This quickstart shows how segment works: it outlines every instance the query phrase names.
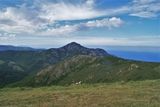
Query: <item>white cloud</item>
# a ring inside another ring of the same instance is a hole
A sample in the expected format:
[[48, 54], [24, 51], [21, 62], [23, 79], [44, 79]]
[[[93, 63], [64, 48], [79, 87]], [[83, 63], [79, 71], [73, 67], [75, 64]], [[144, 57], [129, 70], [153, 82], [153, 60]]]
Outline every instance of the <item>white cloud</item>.
[[110, 18], [105, 18], [101, 20], [98, 20], [88, 21], [86, 24], [87, 27], [109, 27], [107, 28], [117, 27], [121, 26], [123, 23], [123, 21], [119, 18], [114, 17]]
[[[49, 27], [47, 26], [51, 23], [54, 24], [54, 21], [61, 20], [71, 20], [80, 18], [81, 19], [88, 17], [88, 18], [92, 16], [87, 16], [81, 15], [85, 13], [84, 12], [78, 13], [75, 12], [75, 14], [71, 16], [72, 12], [69, 11], [73, 10], [77, 11], [76, 7], [72, 6], [69, 9], [67, 14], [66, 12], [66, 15], [61, 14], [64, 13], [59, 7], [55, 7], [59, 10], [59, 8], [61, 12], [59, 15], [59, 12], [55, 12], [58, 13], [54, 16], [50, 16], [50, 14], [44, 15], [47, 17], [41, 17], [41, 11], [39, 14], [39, 11], [33, 11], [29, 10], [32, 8], [27, 7], [24, 5], [23, 5], [19, 7], [9, 7], [0, 12], [0, 30], [5, 32], [21, 34], [28, 33], [26, 34], [39, 35], [65, 35], [69, 33], [76, 32], [74, 31], [80, 30], [81, 27], [86, 27], [90, 28], [97, 27], [106, 27], [110, 28], [115, 27], [119, 27], [124, 22], [119, 18], [114, 17], [110, 18], [106, 18], [99, 20], [93, 20], [83, 23], [76, 23], [72, 25], [65, 24], [55, 28], [56, 27]], [[65, 7], [68, 8], [68, 6], [64, 6], [65, 5], [63, 2], [63, 6]], [[79, 8], [79, 11], [84, 10]], [[55, 11], [57, 10], [52, 9]], [[93, 3], [88, 3], [91, 4]], [[76, 9], [71, 9], [74, 8]], [[29, 15], [32, 14], [34, 15]]]
[[[90, 28], [97, 27], [105, 27], [109, 28], [122, 26], [123, 22], [120, 18], [112, 17], [112, 16], [122, 14], [128, 14], [131, 16], [141, 17], [146, 18], [157, 17], [159, 12], [160, 12], [160, 3], [156, 0], [134, 0], [128, 5], [117, 8], [113, 8], [109, 9], [99, 10], [95, 8], [95, 1], [97, 0], [85, 0], [85, 2], [77, 4], [62, 2], [63, 1], [57, 2], [37, 2], [40, 0], [36, 0], [33, 2], [35, 2], [32, 6], [28, 6], [24, 4], [16, 7], [9, 7], [0, 10], [0, 30], [5, 32], [14, 33], [24, 34], [41, 35], [58, 35], [70, 33], [75, 31], [80, 30], [80, 27], [86, 27]], [[82, 19], [87, 19], [90, 21], [81, 23], [75, 23], [71, 25], [67, 24], [62, 25], [59, 27], [49, 27], [46, 25], [53, 24], [57, 21], [68, 20], [72, 21], [73, 20], [84, 20]], [[113, 18], [106, 18], [97, 20], [93, 20], [93, 19], [99, 17], [111, 17]]]
[[119, 7], [112, 8], [104, 10], [105, 11], [107, 16], [111, 16], [116, 15], [126, 14], [130, 16], [134, 16], [143, 18], [147, 18], [158, 17], [160, 14], [159, 15], [160, 11], [160, 0], [135, 0], [131, 1], [128, 5], [126, 5]]
[[116, 27], [121, 27], [119, 26], [123, 25], [124, 21], [122, 19], [115, 17], [111, 17], [113, 18], [106, 18], [97, 20], [93, 20], [82, 23], [75, 24], [71, 25], [66, 25], [55, 28], [49, 28], [45, 26], [42, 27], [42, 29], [48, 29], [46, 30], [42, 30], [42, 32], [37, 32], [38, 35], [55, 35], [53, 36], [58, 35], [65, 35], [69, 33], [75, 32], [80, 30], [82, 30], [80, 29], [84, 27], [86, 31], [87, 28], [93, 28], [97, 27], [95, 28], [105, 27], [109, 29]]
[[134, 16], [146, 18], [156, 17], [156, 14], [152, 13], [154, 12], [149, 12], [145, 11], [147, 12], [143, 11], [145, 12], [140, 12], [129, 14], [132, 16]]
[[[0, 30], [3, 31], [13, 33], [17, 33], [22, 34], [26, 33], [29, 34], [52, 35], [64, 34], [72, 32], [77, 30], [80, 26], [79, 24], [71, 25], [63, 25], [57, 28], [51, 27], [46, 26], [52, 23], [53, 25], [55, 21], [68, 20], [74, 20], [91, 19], [97, 17], [104, 16], [105, 14], [104, 12], [94, 9], [94, 0], [86, 0], [86, 2], [79, 4], [75, 4], [60, 2], [55, 3], [47, 2], [41, 2], [38, 4], [34, 5], [30, 7], [27, 7], [25, 4], [17, 7], [8, 7], [2, 10], [0, 10]], [[37, 1], [34, 2], [37, 3]], [[45, 29], [42, 28], [45, 27]]]
[[46, 30], [43, 30], [39, 32], [36, 32], [36, 35], [41, 35], [45, 36], [43, 35], [48, 36], [55, 36], [68, 35], [70, 33], [74, 32], [78, 30], [79, 25], [63, 25], [65, 26], [61, 26], [57, 28], [48, 28], [47, 26]]
[[31, 11], [30, 9], [23, 5], [24, 6], [16, 7], [9, 7], [1, 11], [0, 12], [0, 30], [2, 30], [6, 32], [16, 33], [20, 33], [25, 32], [33, 33], [35, 29], [39, 26], [39, 24], [43, 23], [43, 19], [41, 19], [37, 17], [36, 16], [37, 13], [35, 11]]
[[93, 6], [95, 4], [95, 0], [86, 0], [86, 5], [91, 6]]
[[149, 18], [156, 17], [160, 14], [158, 14], [160, 11], [160, 1], [158, 0], [133, 0], [133, 5], [131, 7], [131, 11], [130, 9], [129, 15], [134, 16], [145, 18]]
[[156, 0], [133, 0], [133, 3], [144, 4], [152, 3], [153, 2], [158, 1]]
[[42, 12], [40, 13], [40, 17], [48, 20], [52, 22], [52, 21], [59, 20], [78, 20], [87, 19], [103, 16], [105, 15], [105, 13], [101, 11], [99, 11], [93, 8], [94, 1], [92, 0], [86, 0], [88, 1], [84, 4], [76, 4], [76, 5], [74, 4], [61, 2], [55, 3], [50, 3], [42, 4], [41, 9]]
[[2, 32], [4, 33], [0, 33], [0, 39], [1, 41], [6, 40], [8, 40], [15, 39], [16, 35], [17, 34], [8, 33], [6, 32]]

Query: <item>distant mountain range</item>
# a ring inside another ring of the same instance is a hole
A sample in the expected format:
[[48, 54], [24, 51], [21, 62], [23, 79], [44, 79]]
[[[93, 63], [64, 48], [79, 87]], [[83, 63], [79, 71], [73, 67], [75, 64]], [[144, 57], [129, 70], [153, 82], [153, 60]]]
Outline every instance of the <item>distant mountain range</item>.
[[18, 46], [4, 45], [0, 45], [0, 51], [33, 51], [38, 50], [30, 47], [22, 47]]
[[76, 84], [77, 82], [88, 83], [111, 82], [120, 81], [141, 80], [152, 79], [156, 79], [160, 78], [160, 63], [153, 63], [141, 62], [129, 60], [125, 60], [108, 54], [105, 50], [101, 49], [92, 49], [84, 47], [77, 43], [73, 42], [59, 48], [53, 48], [45, 50], [32, 51], [36, 49], [24, 48], [20, 48], [16, 50], [16, 48], [11, 50], [3, 51], [0, 52], [0, 87], [7, 86], [34, 86], [57, 85], [65, 85]]

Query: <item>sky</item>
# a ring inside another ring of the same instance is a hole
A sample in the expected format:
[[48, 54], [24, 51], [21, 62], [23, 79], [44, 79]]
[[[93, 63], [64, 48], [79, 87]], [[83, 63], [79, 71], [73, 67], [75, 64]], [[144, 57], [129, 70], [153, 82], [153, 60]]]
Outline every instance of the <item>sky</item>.
[[47, 48], [61, 46], [66, 44], [70, 42], [77, 42], [83, 45], [94, 46], [160, 46], [160, 0], [0, 0], [0, 45], [5, 45], [28, 46], [42, 48]]

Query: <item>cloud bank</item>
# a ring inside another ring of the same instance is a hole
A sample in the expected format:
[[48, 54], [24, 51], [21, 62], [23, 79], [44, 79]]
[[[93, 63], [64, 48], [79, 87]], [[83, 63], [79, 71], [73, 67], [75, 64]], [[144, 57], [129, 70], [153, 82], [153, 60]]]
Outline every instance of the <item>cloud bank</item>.
[[[118, 17], [114, 17], [114, 15], [125, 14], [132, 16], [147, 18], [156, 17], [158, 12], [160, 12], [160, 3], [156, 0], [133, 0], [130, 4], [116, 8], [111, 9], [113, 8], [100, 9], [96, 8], [96, 0], [86, 0], [82, 2], [76, 4], [76, 3], [67, 2], [67, 3], [62, 0], [60, 1], [53, 2], [46, 0], [47, 1], [41, 0], [37, 0], [33, 1], [32, 5], [27, 5], [25, 2], [21, 5], [20, 5], [13, 7], [7, 7], [0, 10], [0, 31], [6, 32], [9, 33], [25, 34], [40, 35], [38, 34], [48, 35], [52, 34], [53, 35], [58, 35], [62, 34], [62, 32], [65, 34], [79, 30], [82, 24], [85, 27], [92, 27], [90, 28], [97, 27], [107, 27], [105, 28], [120, 27], [123, 23], [121, 22], [125, 22], [120, 18]], [[56, 27], [51, 26], [49, 25], [53, 25], [59, 21], [72, 21], [75, 20], [88, 20], [82, 23], [67, 24]], [[97, 19], [95, 18], [99, 18], [102, 17], [101, 19]]]
[[[109, 18], [105, 18], [93, 20], [93, 18], [100, 17], [105, 15], [105, 11], [99, 11], [94, 8], [94, 1], [92, 0], [87, 0], [87, 1], [81, 4], [77, 4], [77, 5], [69, 3], [67, 4], [63, 2], [52, 3], [48, 2], [40, 3], [39, 5], [27, 6], [24, 4], [20, 6], [16, 7], [8, 7], [0, 11], [0, 30], [6, 32], [11, 33], [22, 34], [27, 33], [25, 34], [40, 35], [53, 35], [51, 36], [57, 35], [61, 35], [73, 32], [80, 30], [81, 27], [93, 28], [94, 27], [105, 27], [107, 28], [118, 27], [123, 24], [122, 23], [123, 21], [119, 18], [113, 17]], [[84, 20], [89, 19], [89, 21], [86, 21], [82, 23], [75, 23], [70, 25], [68, 24], [58, 26], [60, 27], [51, 26], [49, 25], [53, 25], [59, 21], [66, 20], [66, 21], [79, 20]]]

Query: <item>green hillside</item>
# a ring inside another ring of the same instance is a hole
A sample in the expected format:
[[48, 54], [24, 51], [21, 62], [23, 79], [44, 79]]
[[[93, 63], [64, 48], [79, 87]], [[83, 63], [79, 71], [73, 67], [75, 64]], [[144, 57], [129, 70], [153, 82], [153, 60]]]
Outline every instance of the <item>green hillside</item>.
[[76, 56], [69, 59], [67, 59], [55, 65], [50, 66], [44, 69], [37, 73], [36, 77], [34, 78], [35, 84], [40, 85], [52, 85], [50, 84], [66, 85], [75, 84], [79, 82], [84, 83], [99, 83], [108, 82], [123, 81], [127, 81], [134, 80], [134, 81], [138, 80], [155, 79], [159, 79], [160, 77], [160, 64], [156, 63], [151, 63], [141, 62], [126, 60], [111, 56], [105, 57], [97, 57], [82, 55], [78, 56]]
[[25, 72], [23, 67], [20, 65], [12, 61], [6, 61], [6, 62], [1, 60], [0, 63], [0, 87], [2, 87], [6, 85], [7, 84], [8, 84], [18, 81], [22, 79], [26, 76], [27, 76], [27, 72]]
[[146, 81], [139, 81], [133, 82], [133, 81], [125, 83], [125, 82], [112, 83], [104, 84], [86, 84], [66, 86], [52, 86], [48, 87], [30, 88], [22, 88], [24, 87], [18, 88], [5, 88], [0, 90], [0, 107], [160, 107], [160, 80], [148, 80]]

